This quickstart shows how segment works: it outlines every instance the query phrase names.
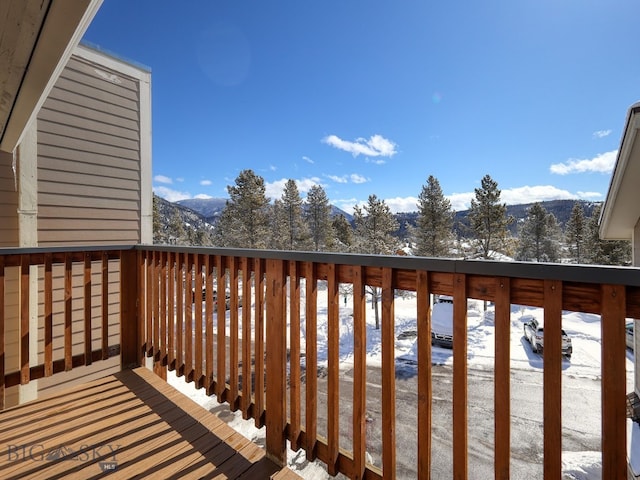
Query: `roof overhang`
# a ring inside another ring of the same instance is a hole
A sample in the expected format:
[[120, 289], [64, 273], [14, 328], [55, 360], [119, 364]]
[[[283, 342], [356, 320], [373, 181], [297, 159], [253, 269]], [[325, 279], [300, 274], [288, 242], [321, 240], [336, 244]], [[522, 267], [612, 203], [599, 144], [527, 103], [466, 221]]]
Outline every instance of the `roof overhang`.
[[25, 130], [38, 111], [101, 4], [103, 0], [2, 0], [0, 7], [0, 78], [0, 150], [11, 152], [15, 150]]
[[600, 219], [599, 233], [601, 238], [607, 240], [630, 240], [635, 226], [640, 218], [640, 138], [638, 134], [640, 129], [640, 103], [636, 103], [629, 108], [623, 134], [609, 188]]

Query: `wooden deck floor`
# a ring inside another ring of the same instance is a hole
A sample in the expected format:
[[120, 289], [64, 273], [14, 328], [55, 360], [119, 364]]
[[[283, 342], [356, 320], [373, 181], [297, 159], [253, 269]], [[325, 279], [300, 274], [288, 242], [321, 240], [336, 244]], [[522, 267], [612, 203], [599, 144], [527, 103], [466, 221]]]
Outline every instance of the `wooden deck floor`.
[[300, 479], [297, 475], [286, 468], [282, 470], [266, 458], [264, 450], [233, 430], [221, 420], [164, 382], [147, 369], [141, 368], [122, 372], [48, 397], [0, 412], [0, 479], [44, 478], [48, 479], [71, 478], [95, 479], [100, 478], [142, 478], [169, 479], [199, 478], [234, 479]]

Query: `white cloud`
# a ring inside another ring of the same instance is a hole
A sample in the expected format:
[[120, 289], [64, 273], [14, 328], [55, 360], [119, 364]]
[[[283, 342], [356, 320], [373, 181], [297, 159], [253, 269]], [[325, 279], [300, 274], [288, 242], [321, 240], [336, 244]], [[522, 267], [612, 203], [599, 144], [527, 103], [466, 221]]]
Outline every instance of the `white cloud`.
[[471, 199], [475, 196], [474, 192], [467, 192], [463, 193], [455, 193], [451, 195], [446, 195], [446, 197], [451, 203], [452, 209], [455, 211], [462, 211], [468, 209], [471, 203]]
[[175, 190], [162, 186], [153, 187], [153, 191], [159, 196], [170, 202], [175, 202], [177, 201], [191, 198], [191, 194], [187, 192], [182, 192]]
[[550, 168], [551, 173], [562, 175], [574, 173], [596, 172], [603, 173], [612, 173], [616, 161], [618, 150], [614, 150], [608, 152], [602, 153], [591, 159], [569, 159], [566, 163], [552, 164]]
[[178, 177], [177, 176], [176, 181], [181, 183], [184, 182], [185, 179], [182, 177]]
[[201, 182], [200, 180], [200, 185], [203, 186], [210, 186], [212, 183], [212, 181], [208, 180], [202, 180]]
[[354, 174], [340, 176], [334, 175], [325, 175], [325, 177], [331, 180], [336, 183], [345, 184], [350, 182], [354, 184], [362, 184], [370, 181], [370, 179], [359, 174], [353, 173]]
[[194, 196], [194, 198], [199, 199], [208, 199], [213, 198], [212, 196], [205, 194], [198, 194]]
[[396, 144], [380, 135], [372, 135], [369, 139], [359, 138], [353, 142], [342, 139], [335, 135], [330, 135], [321, 140], [325, 143], [336, 148], [350, 153], [355, 157], [361, 154], [370, 157], [391, 157], [397, 153]]
[[368, 164], [369, 163], [372, 163], [376, 165], [381, 165], [387, 163], [386, 160], [380, 158], [377, 158], [373, 159], [367, 159]]
[[418, 199], [415, 197], [397, 197], [395, 198], [385, 199], [385, 202], [393, 213], [406, 212], [413, 212], [417, 211], [417, 203]]
[[606, 137], [612, 133], [612, 130], [610, 129], [606, 130], [600, 130], [593, 132], [593, 137], [596, 138], [602, 138]]
[[310, 158], [306, 156], [303, 156], [302, 159], [308, 163], [310, 164], [314, 164], [315, 162]]
[[369, 179], [365, 177], [358, 174], [351, 174], [350, 177], [351, 182], [355, 184], [360, 184], [365, 183], [369, 181]]
[[276, 171], [277, 169], [274, 165], [270, 165], [269, 168], [270, 171]]
[[[523, 204], [560, 199], [567, 199], [584, 198], [584, 194], [574, 193], [549, 185], [540, 185], [538, 186], [525, 186], [501, 190], [500, 202], [510, 205]], [[450, 200], [452, 207], [455, 211], [461, 211], [469, 209], [471, 204], [471, 200], [475, 198], [475, 192], [464, 192], [445, 196]], [[590, 196], [599, 196], [599, 194], [591, 192]]]
[[327, 178], [337, 183], [348, 183], [348, 177], [345, 175], [341, 176], [331, 175], [326, 175]]
[[[272, 200], [281, 198], [286, 184], [289, 179], [285, 178], [271, 182], [265, 182], [265, 190], [266, 196]], [[300, 194], [302, 195], [309, 191], [309, 189], [315, 185], [320, 185], [320, 179], [316, 177], [309, 177], [311, 178], [295, 179], [296, 185], [298, 188]]]
[[548, 185], [542, 185], [538, 186], [524, 186], [501, 191], [501, 198], [502, 202], [511, 205], [531, 203], [540, 201], [544, 201], [560, 199], [575, 199], [577, 195], [566, 190], [560, 189], [554, 186]]
[[173, 183], [172, 179], [166, 176], [162, 175], [157, 175], [154, 177], [154, 181], [160, 183], [167, 184], [171, 184]]
[[603, 197], [602, 193], [598, 192], [587, 192], [579, 191], [577, 192], [576, 192], [578, 197], [582, 199], [598, 199]]

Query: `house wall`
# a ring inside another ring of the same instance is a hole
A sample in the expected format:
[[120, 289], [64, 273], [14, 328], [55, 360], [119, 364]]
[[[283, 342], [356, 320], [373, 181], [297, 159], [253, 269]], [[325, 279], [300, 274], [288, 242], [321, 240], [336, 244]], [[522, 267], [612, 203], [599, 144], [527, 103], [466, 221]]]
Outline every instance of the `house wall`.
[[150, 163], [150, 136], [149, 73], [80, 46], [63, 71], [44, 104], [38, 116], [38, 242], [40, 246], [65, 245], [71, 243], [78, 245], [143, 243], [151, 236]]
[[18, 198], [16, 180], [13, 170], [13, 154], [0, 151], [0, 226], [1, 224], [0, 247], [16, 246], [18, 243], [18, 221], [17, 212]]

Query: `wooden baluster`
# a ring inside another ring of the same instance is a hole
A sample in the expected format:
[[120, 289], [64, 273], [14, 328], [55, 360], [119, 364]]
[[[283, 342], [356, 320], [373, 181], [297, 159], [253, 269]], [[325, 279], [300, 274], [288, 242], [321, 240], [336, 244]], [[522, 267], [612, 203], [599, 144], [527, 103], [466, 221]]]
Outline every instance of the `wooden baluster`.
[[193, 254], [186, 254], [186, 271], [185, 294], [185, 324], [184, 328], [185, 360], [184, 374], [187, 382], [193, 381], [193, 303], [196, 299], [196, 293], [194, 293], [193, 282], [194, 267], [193, 262], [194, 259]]
[[[255, 426], [260, 429], [264, 423], [264, 407], [265, 387], [264, 382], [265, 368], [264, 361], [265, 357], [264, 340], [265, 285], [264, 266], [264, 260], [256, 258], [254, 267], [255, 271], [255, 279], [254, 283], [255, 287], [255, 359]], [[243, 304], [248, 300], [244, 299]]]
[[289, 435], [292, 449], [296, 451], [300, 449], [301, 417], [301, 405], [300, 401], [301, 391], [300, 379], [301, 377], [300, 354], [300, 279], [297, 262], [289, 261], [289, 286], [290, 292], [289, 297], [290, 327], [289, 331], [290, 345], [290, 352], [289, 356], [290, 368], [290, 378], [289, 382], [290, 398], [290, 426]]
[[306, 280], [305, 285], [306, 293], [305, 297], [306, 305], [306, 372], [305, 376], [306, 380], [306, 387], [305, 400], [306, 404], [305, 413], [305, 444], [306, 456], [309, 461], [315, 460], [317, 453], [317, 392], [318, 388], [317, 381], [317, 295], [318, 291], [316, 265], [311, 262], [305, 262], [305, 270]]
[[[238, 385], [239, 369], [239, 352], [238, 348], [239, 336], [239, 319], [237, 305], [238, 283], [238, 261], [237, 257], [230, 257], [229, 262], [230, 294], [230, 306], [229, 313], [230, 319], [229, 360], [230, 370], [229, 374], [230, 380], [230, 399], [228, 400], [232, 410], [235, 411], [239, 408], [239, 400], [238, 395], [239, 389]], [[226, 307], [226, 293], [224, 290], [218, 293], [218, 302]], [[231, 304], [231, 300], [235, 298], [235, 309]]]
[[495, 448], [495, 480], [508, 480], [510, 476], [511, 428], [510, 383], [510, 332], [511, 328], [510, 315], [511, 311], [510, 294], [510, 279], [506, 277], [500, 277], [496, 279], [495, 324], [495, 345], [494, 398]]
[[197, 389], [203, 386], [203, 354], [202, 350], [203, 346], [203, 301], [202, 296], [203, 288], [202, 257], [199, 253], [194, 256], [195, 272], [194, 303], [195, 309], [195, 321], [194, 326], [195, 340], [195, 360], [194, 381]]
[[382, 433], [383, 450], [382, 457], [384, 478], [392, 479], [396, 478], [396, 449], [395, 416], [396, 407], [395, 402], [395, 343], [394, 320], [394, 300], [395, 292], [392, 284], [393, 276], [393, 270], [385, 267], [382, 271], [382, 330], [381, 334], [382, 342]]
[[168, 261], [168, 285], [167, 296], [168, 294], [167, 305], [168, 314], [167, 321], [167, 370], [175, 370], [176, 366], [175, 355], [175, 331], [176, 309], [176, 254], [173, 252], [168, 252], [167, 263]]
[[339, 342], [340, 337], [339, 322], [339, 291], [336, 277], [337, 273], [335, 264], [327, 264], [328, 289], [327, 287], [328, 318], [328, 374], [327, 397], [327, 419], [328, 451], [327, 470], [330, 475], [338, 474], [339, 434]]
[[44, 356], [45, 362], [44, 369], [44, 373], [46, 377], [53, 375], [53, 291], [52, 268], [52, 253], [45, 253], [44, 280], [44, 338], [45, 342], [44, 349]]
[[367, 376], [366, 367], [366, 297], [364, 283], [364, 267], [356, 266], [353, 271], [353, 311], [354, 333], [354, 346], [353, 423], [353, 435], [354, 479], [361, 480], [365, 474], [366, 434], [366, 380]]
[[84, 364], [89, 366], [92, 362], [92, 314], [91, 310], [92, 306], [91, 295], [91, 288], [92, 284], [91, 277], [92, 269], [91, 254], [87, 251], [84, 256], [84, 273], [83, 277], [84, 291], [84, 296], [83, 300], [84, 306]]
[[431, 319], [430, 302], [430, 288], [427, 271], [417, 271], [416, 275], [418, 346], [418, 426], [418, 456], [417, 460], [418, 478], [423, 479], [430, 479], [431, 469], [432, 400], [433, 396], [432, 389]]
[[453, 280], [454, 305], [453, 310], [453, 415], [453, 476], [455, 480], [466, 479], [468, 474], [468, 417], [467, 404], [468, 400], [467, 381], [467, 303], [466, 278], [464, 274], [455, 274]]
[[69, 371], [72, 370], [72, 270], [71, 253], [65, 253], [64, 256], [64, 363], [65, 371]]
[[146, 332], [145, 339], [146, 353], [147, 357], [153, 355], [153, 279], [153, 252], [145, 251], [146, 269]]
[[167, 304], [167, 252], [160, 252], [159, 261], [160, 261], [159, 272], [159, 278], [160, 282], [159, 291], [159, 306], [160, 310], [159, 315], [159, 355], [157, 365], [157, 374], [166, 381], [167, 377]]
[[251, 272], [250, 265], [251, 259], [244, 257], [241, 259], [242, 277], [242, 333], [243, 331], [242, 340], [242, 375], [243, 379], [242, 384], [242, 413], [244, 419], [248, 419], [252, 396], [252, 369], [251, 365], [252, 361], [251, 320]]
[[214, 259], [209, 255], [205, 255], [205, 262], [206, 279], [205, 292], [205, 339], [206, 347], [205, 361], [206, 365], [205, 372], [205, 380], [204, 385], [209, 396], [213, 394], [214, 373], [213, 354], [214, 349], [213, 330], [213, 277]]
[[219, 402], [225, 401], [226, 377], [226, 316], [224, 303], [226, 279], [225, 268], [226, 266], [224, 257], [216, 256], [216, 270], [217, 276], [216, 283], [217, 311], [216, 315], [217, 327], [217, 375], [216, 394]]
[[[107, 251], [101, 252], [101, 352], [101, 357], [103, 361], [109, 358], [109, 272], [108, 268], [109, 262]], [[144, 318], [140, 314], [144, 305], [141, 298], [138, 301], [138, 319]], [[142, 286], [143, 285], [140, 281], [141, 275], [137, 275], [139, 280], [137, 287], [137, 291], [141, 297], [143, 291]], [[140, 265], [141, 256], [141, 252], [137, 252], [137, 264]], [[46, 297], [46, 266], [45, 268], [45, 301]], [[143, 338], [141, 329], [139, 329], [139, 338]]]
[[157, 367], [160, 358], [160, 291], [159, 279], [160, 273], [160, 252], [154, 251], [153, 256], [152, 282], [153, 316], [153, 347], [154, 369], [158, 375], [160, 373]]
[[188, 258], [187, 254], [177, 253], [177, 264], [176, 269], [177, 273], [176, 290], [176, 297], [177, 301], [176, 310], [176, 340], [175, 344], [176, 352], [175, 367], [176, 371], [176, 375], [181, 376], [185, 375], [184, 360], [184, 339], [183, 330], [185, 311], [185, 303], [189, 303], [191, 293], [185, 291], [185, 264]]

